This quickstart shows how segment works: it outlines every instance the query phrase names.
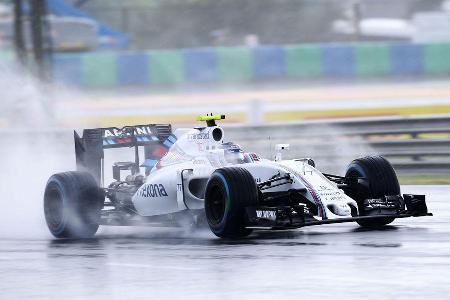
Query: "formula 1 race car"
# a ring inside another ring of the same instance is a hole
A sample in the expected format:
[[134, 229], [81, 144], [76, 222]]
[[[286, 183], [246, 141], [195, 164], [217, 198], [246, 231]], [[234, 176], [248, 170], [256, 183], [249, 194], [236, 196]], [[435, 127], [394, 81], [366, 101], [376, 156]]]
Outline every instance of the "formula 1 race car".
[[[223, 115], [207, 115], [198, 118], [208, 126], [189, 129], [178, 129], [173, 132], [170, 124], [154, 124], [109, 128], [85, 129], [81, 137], [74, 131], [77, 171], [59, 173], [50, 177], [45, 190], [44, 199], [45, 218], [51, 233], [58, 238], [82, 238], [94, 236], [100, 225], [120, 225], [186, 226], [206, 224], [217, 237], [236, 238], [247, 236], [255, 229], [268, 229], [273, 230], [299, 228], [305, 226], [347, 222], [355, 222], [364, 227], [379, 227], [391, 223], [397, 218], [424, 216], [429, 215], [424, 195], [400, 194], [400, 188], [395, 171], [387, 160], [380, 156], [370, 156], [356, 159], [349, 165], [345, 176], [326, 174], [316, 170], [313, 159], [282, 160], [282, 152], [288, 145], [276, 145], [277, 152], [274, 160], [263, 159], [255, 153], [243, 152], [237, 144], [224, 141], [224, 130], [216, 124], [216, 120], [223, 119]], [[104, 186], [104, 149], [134, 147], [134, 162], [115, 162], [112, 167], [113, 182]], [[145, 158], [141, 164], [138, 156], [142, 151]]]

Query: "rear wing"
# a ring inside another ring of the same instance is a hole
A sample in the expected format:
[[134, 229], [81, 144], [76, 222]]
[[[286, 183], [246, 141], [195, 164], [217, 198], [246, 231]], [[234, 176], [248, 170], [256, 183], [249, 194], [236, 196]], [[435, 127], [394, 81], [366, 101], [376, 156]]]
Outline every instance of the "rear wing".
[[144, 146], [145, 159], [154, 161], [162, 157], [173, 143], [172, 132], [171, 124], [149, 124], [142, 125], [126, 126], [122, 128], [113, 127], [89, 129], [84, 129], [81, 138], [75, 130], [74, 135], [76, 162], [77, 170], [88, 171], [94, 176], [98, 183], [102, 181], [104, 170], [103, 166], [104, 150], [114, 148], [135, 147], [134, 170], [139, 170], [139, 154], [138, 147]]

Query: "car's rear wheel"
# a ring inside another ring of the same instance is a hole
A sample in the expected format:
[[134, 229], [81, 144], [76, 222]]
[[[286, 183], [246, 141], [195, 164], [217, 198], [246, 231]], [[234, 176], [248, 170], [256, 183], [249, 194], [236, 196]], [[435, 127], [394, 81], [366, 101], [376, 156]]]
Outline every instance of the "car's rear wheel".
[[44, 195], [44, 210], [46, 222], [51, 233], [58, 238], [86, 238], [94, 236], [98, 229], [100, 218], [100, 212], [103, 206], [104, 196], [102, 191], [91, 174], [84, 172], [65, 172], [52, 175], [47, 183]]
[[[357, 159], [351, 162], [346, 171], [346, 177], [356, 177], [364, 179], [364, 183], [360, 183], [357, 187], [346, 192], [348, 195], [357, 201], [360, 214], [364, 211], [364, 199], [375, 199], [380, 197], [400, 194], [400, 186], [395, 171], [390, 163], [383, 156], [368, 156], [366, 157]], [[363, 227], [380, 227], [388, 224], [394, 221], [395, 218], [388, 217], [390, 218], [384, 218], [369, 220], [360, 220], [356, 222]]]
[[247, 169], [236, 167], [218, 169], [212, 174], [207, 184], [205, 195], [205, 211], [208, 224], [211, 230], [216, 236], [224, 238], [238, 238], [248, 236], [252, 231], [245, 228], [247, 219], [246, 207], [258, 205], [258, 193], [256, 184], [254, 178]]

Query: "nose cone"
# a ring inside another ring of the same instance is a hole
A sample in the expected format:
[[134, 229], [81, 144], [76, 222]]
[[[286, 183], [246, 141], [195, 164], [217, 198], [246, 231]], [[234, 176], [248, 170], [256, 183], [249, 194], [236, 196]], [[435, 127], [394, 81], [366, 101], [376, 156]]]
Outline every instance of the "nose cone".
[[333, 203], [335, 204], [331, 204], [327, 205], [327, 208], [334, 214], [340, 216], [351, 216], [351, 207], [346, 203]]

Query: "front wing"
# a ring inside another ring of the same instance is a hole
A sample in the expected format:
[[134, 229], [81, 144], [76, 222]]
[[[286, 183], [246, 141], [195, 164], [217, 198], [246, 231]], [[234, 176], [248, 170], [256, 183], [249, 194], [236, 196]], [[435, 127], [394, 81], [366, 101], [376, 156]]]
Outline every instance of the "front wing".
[[427, 216], [433, 216], [428, 211], [424, 195], [419, 195], [405, 194], [402, 196], [386, 196], [379, 199], [365, 199], [361, 214], [357, 216], [318, 220], [312, 216], [305, 205], [273, 207], [247, 207], [248, 223], [246, 228], [259, 229], [270, 229], [274, 230], [281, 229], [290, 229], [308, 226], [350, 222], [355, 222], [359, 220], [371, 220], [389, 218], [401, 218]]

